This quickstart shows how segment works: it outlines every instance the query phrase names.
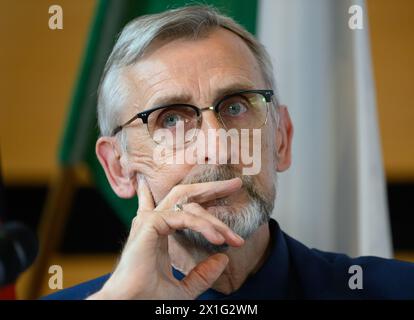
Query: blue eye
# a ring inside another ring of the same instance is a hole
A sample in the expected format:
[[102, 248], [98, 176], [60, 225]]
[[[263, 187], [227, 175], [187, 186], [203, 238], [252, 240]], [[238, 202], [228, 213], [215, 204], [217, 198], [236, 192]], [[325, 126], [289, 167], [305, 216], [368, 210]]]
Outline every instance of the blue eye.
[[171, 113], [172, 114], [168, 114], [163, 118], [162, 122], [162, 126], [165, 128], [168, 128], [175, 127], [179, 121], [183, 121], [182, 117], [180, 115]]
[[247, 109], [245, 105], [240, 102], [236, 102], [227, 106], [224, 111], [225, 111], [226, 114], [232, 116], [237, 116], [247, 111]]

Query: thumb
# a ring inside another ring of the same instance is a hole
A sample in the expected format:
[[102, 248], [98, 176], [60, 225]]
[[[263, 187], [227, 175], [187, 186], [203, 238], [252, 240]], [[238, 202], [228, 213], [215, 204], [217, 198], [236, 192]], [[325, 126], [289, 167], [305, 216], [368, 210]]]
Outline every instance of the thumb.
[[218, 278], [223, 272], [229, 262], [229, 258], [224, 254], [219, 253], [211, 256], [201, 262], [195, 267], [191, 270], [189, 274], [181, 281], [181, 284], [189, 295], [194, 299], [211, 287]]

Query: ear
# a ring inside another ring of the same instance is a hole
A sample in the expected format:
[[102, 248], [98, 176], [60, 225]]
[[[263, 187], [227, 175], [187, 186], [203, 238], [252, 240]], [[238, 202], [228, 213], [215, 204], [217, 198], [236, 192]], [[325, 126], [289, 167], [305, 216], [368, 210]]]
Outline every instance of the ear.
[[100, 137], [96, 143], [96, 155], [105, 172], [107, 178], [114, 192], [121, 198], [132, 198], [136, 193], [134, 186], [135, 179], [130, 179], [128, 170], [122, 167], [121, 160], [121, 154], [118, 142], [115, 137]]
[[277, 162], [276, 169], [278, 172], [282, 172], [286, 170], [290, 167], [291, 163], [291, 150], [293, 134], [293, 127], [287, 107], [282, 104], [279, 108], [279, 124], [276, 131], [276, 150]]

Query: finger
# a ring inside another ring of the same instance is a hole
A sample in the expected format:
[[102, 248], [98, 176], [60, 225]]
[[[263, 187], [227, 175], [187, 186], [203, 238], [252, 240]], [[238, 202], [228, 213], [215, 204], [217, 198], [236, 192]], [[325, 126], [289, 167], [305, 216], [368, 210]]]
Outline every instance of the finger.
[[223, 272], [226, 267], [228, 263], [229, 259], [226, 255], [218, 253], [209, 257], [200, 263], [194, 268], [191, 271], [180, 283], [182, 287], [190, 297], [190, 298], [194, 299], [204, 292], [210, 288]]
[[150, 211], [154, 210], [154, 200], [145, 177], [141, 174], [137, 174], [138, 180], [137, 178], [138, 187], [137, 194], [139, 203], [138, 212], [146, 211]]
[[211, 214], [205, 209], [200, 205], [196, 203], [189, 203], [184, 205], [183, 206], [184, 210], [196, 216], [201, 217], [209, 221], [213, 224], [215, 229], [221, 233], [224, 237], [227, 243], [232, 246], [240, 246], [244, 243], [244, 239], [242, 238], [236, 233], [228, 226], [219, 219]]
[[159, 236], [164, 236], [169, 235], [178, 230], [189, 229], [200, 233], [210, 242], [216, 245], [222, 245], [225, 241], [225, 235], [214, 227], [214, 225], [209, 221], [201, 217], [196, 216], [184, 211], [180, 211], [179, 213], [173, 212], [164, 212], [152, 216], [146, 221], [150, 221], [151, 225], [156, 231]]
[[184, 199], [190, 202], [202, 203], [229, 195], [239, 190], [242, 186], [242, 182], [240, 178], [234, 178], [229, 180], [217, 181], [184, 185], [176, 185], [160, 203], [155, 210], [169, 210], [177, 203]]

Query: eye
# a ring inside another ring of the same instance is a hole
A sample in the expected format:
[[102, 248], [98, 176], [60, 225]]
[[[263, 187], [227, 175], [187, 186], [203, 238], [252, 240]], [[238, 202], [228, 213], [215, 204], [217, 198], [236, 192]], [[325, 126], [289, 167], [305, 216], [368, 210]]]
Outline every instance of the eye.
[[174, 113], [170, 113], [164, 115], [161, 120], [161, 124], [163, 128], [171, 128], [176, 126], [179, 121], [184, 121], [184, 120], [181, 115]]
[[223, 108], [220, 110], [226, 115], [234, 117], [238, 116], [246, 112], [248, 109], [244, 103], [240, 101], [235, 101], [228, 104]]

